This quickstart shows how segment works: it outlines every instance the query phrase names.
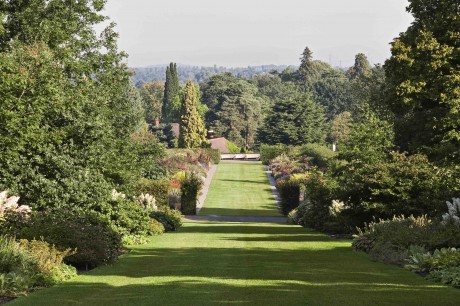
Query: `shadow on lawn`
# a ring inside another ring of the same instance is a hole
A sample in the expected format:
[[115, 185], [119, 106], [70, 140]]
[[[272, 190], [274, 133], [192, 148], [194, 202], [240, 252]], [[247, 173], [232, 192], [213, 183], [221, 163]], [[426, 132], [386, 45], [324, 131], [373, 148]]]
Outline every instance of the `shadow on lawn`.
[[268, 181], [258, 181], [252, 180], [234, 179], [216, 179], [216, 181], [225, 182], [245, 183], [254, 184], [259, 184], [268, 185]]
[[[399, 268], [370, 261], [365, 254], [353, 252], [347, 243], [298, 227], [237, 224], [229, 225], [203, 222], [198, 224], [187, 224], [180, 233], [167, 235], [183, 235], [182, 240], [192, 233], [191, 237], [200, 237], [201, 232], [208, 234], [194, 241], [198, 244], [206, 243], [206, 239], [215, 239], [217, 245], [223, 240], [262, 241], [253, 244], [238, 243], [224, 247], [203, 246], [198, 248], [191, 243], [182, 247], [141, 246], [124, 255], [115, 265], [98, 268], [89, 272], [78, 281], [71, 281], [14, 301], [12, 305], [112, 305], [223, 305], [227, 304], [250, 305], [456, 305], [460, 297], [460, 290], [444, 287], [425, 281], [414, 274]], [[265, 237], [239, 237], [239, 234], [268, 235]], [[292, 240], [301, 243], [291, 244]]]
[[272, 205], [262, 205], [257, 209], [242, 209], [234, 208], [236, 209], [228, 208], [218, 208], [208, 207], [204, 206], [200, 211], [199, 215], [205, 215], [228, 216], [283, 216], [277, 211], [277, 207], [274, 201]]

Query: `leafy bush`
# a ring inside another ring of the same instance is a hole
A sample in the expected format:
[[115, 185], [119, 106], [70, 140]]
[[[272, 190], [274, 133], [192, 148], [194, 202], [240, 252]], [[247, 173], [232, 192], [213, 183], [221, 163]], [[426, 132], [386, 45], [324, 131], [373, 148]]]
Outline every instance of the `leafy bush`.
[[32, 241], [22, 240], [18, 243], [12, 238], [5, 236], [0, 236], [0, 295], [8, 294], [13, 295], [22, 294], [34, 287], [41, 286], [49, 286], [58, 283], [76, 276], [76, 269], [63, 264], [63, 258], [70, 254], [70, 250], [59, 251], [54, 247], [43, 241]]
[[180, 211], [173, 209], [168, 208], [170, 207], [164, 207], [150, 213], [150, 218], [154, 219], [162, 224], [166, 232], [179, 230], [178, 229], [182, 226], [183, 218], [183, 217]]
[[271, 160], [284, 153], [288, 153], [288, 147], [285, 145], [280, 144], [276, 145], [272, 145], [262, 144], [260, 147], [260, 158], [262, 162], [264, 165], [268, 165]]
[[149, 228], [150, 220], [148, 212], [145, 210], [138, 204], [120, 197], [111, 201], [112, 207], [110, 217], [114, 229], [121, 235], [147, 235]]
[[28, 220], [9, 218], [4, 221], [1, 225], [2, 232], [7, 233], [20, 239], [41, 239], [61, 249], [76, 249], [76, 253], [66, 258], [65, 262], [78, 267], [94, 267], [101, 264], [115, 261], [117, 259], [121, 249], [121, 235], [113, 228], [109, 218], [101, 216], [101, 214], [83, 211], [79, 209], [56, 209], [54, 210], [39, 212], [33, 212]]
[[412, 271], [423, 274], [428, 274], [427, 279], [455, 286], [460, 286], [460, 249], [448, 248], [437, 249], [432, 253], [428, 252], [427, 253], [423, 247], [416, 247], [412, 246], [409, 250], [409, 255], [405, 268]]
[[278, 180], [276, 184], [277, 189], [280, 197], [280, 203], [282, 214], [287, 215], [291, 211], [299, 206], [300, 196], [300, 185], [299, 181], [291, 178], [292, 177], [289, 177]]
[[[160, 235], [164, 233], [165, 232], [165, 228], [163, 224], [155, 219], [151, 219], [149, 231], [149, 234], [154, 235]], [[181, 220], [180, 223], [181, 225]]]
[[146, 179], [141, 179], [138, 183], [135, 189], [137, 194], [148, 194], [156, 198], [156, 205], [161, 206], [169, 206], [169, 197], [170, 183], [167, 181], [157, 181]]
[[65, 258], [76, 253], [76, 252], [68, 248], [64, 250], [59, 250], [54, 246], [42, 240], [27, 240], [23, 239], [19, 241], [21, 246], [28, 251], [35, 262], [39, 273], [38, 284], [42, 286], [48, 286], [56, 284], [69, 279], [77, 275], [75, 267], [70, 267], [63, 263], [64, 259]]
[[309, 144], [305, 145], [300, 148], [301, 154], [301, 155], [310, 157], [314, 158], [312, 160], [313, 165], [323, 168], [327, 167], [330, 161], [336, 156], [335, 152], [334, 152], [330, 149], [328, 147], [317, 144]]
[[429, 162], [426, 156], [417, 154], [409, 156], [392, 151], [388, 159], [383, 159], [366, 163], [355, 161], [349, 163], [340, 170], [341, 174], [338, 178], [339, 186], [337, 197], [345, 202], [357, 212], [360, 211], [364, 213], [374, 210], [371, 214], [378, 218], [390, 218], [395, 215], [419, 215], [426, 214], [432, 217], [441, 215], [445, 207], [442, 203], [458, 194], [460, 186], [456, 186], [451, 178], [453, 174], [450, 170], [438, 167]]
[[148, 238], [144, 235], [123, 235], [122, 239], [121, 240], [123, 246], [136, 245], [148, 244]]
[[203, 186], [203, 182], [201, 178], [196, 174], [192, 172], [193, 173], [187, 173], [185, 177], [181, 182], [181, 210], [183, 214], [190, 215], [196, 215], [196, 205], [198, 197], [200, 191]]
[[401, 264], [409, 255], [409, 250], [412, 245], [424, 247], [427, 251], [432, 251], [446, 247], [460, 247], [460, 228], [457, 224], [449, 223], [433, 222], [425, 216], [404, 218], [404, 216], [398, 217], [395, 216], [392, 220], [381, 220], [377, 222], [372, 222], [366, 225], [363, 230], [359, 230], [352, 244], [355, 250], [361, 250], [369, 253], [374, 259], [386, 262]]
[[221, 160], [221, 155], [220, 151], [216, 149], [209, 148], [207, 149], [198, 149], [201, 151], [206, 153], [210, 158], [213, 164], [219, 164]]

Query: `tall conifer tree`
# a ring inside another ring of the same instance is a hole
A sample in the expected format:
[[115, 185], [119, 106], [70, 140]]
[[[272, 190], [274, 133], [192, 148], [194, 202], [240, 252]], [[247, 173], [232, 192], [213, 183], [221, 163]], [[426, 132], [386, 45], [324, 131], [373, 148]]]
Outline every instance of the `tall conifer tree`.
[[197, 93], [196, 89], [192, 81], [188, 81], [186, 85], [184, 99], [182, 100], [181, 111], [180, 133], [179, 140], [179, 148], [192, 148], [203, 147], [207, 143], [206, 136], [206, 130], [202, 119], [197, 110], [197, 106], [198, 102]]

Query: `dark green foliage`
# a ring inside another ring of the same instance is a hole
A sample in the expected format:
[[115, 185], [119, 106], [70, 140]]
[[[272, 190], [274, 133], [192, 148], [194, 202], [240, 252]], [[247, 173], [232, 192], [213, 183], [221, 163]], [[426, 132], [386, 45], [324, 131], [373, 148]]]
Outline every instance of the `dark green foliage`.
[[280, 197], [280, 201], [281, 211], [286, 216], [289, 212], [298, 207], [299, 203], [300, 195], [300, 185], [299, 181], [286, 177], [288, 178], [281, 179], [276, 183], [276, 187], [278, 191]]
[[110, 201], [111, 206], [110, 215], [110, 219], [114, 229], [123, 236], [126, 235], [147, 235], [149, 230], [150, 223], [150, 219], [148, 213], [138, 204], [126, 199], [122, 198], [118, 198], [118, 199]]
[[351, 84], [343, 72], [339, 70], [332, 70], [324, 72], [312, 86], [313, 100], [314, 101], [325, 108], [325, 112], [328, 120], [332, 120], [336, 116], [341, 113], [346, 111], [350, 111], [354, 102]]
[[167, 181], [159, 181], [147, 179], [141, 179], [138, 183], [135, 189], [138, 194], [149, 194], [155, 197], [156, 201], [156, 205], [160, 207], [169, 207], [169, 197], [170, 183]]
[[200, 177], [196, 174], [192, 172], [193, 173], [186, 173], [185, 178], [181, 182], [181, 212], [186, 215], [196, 215], [196, 206], [200, 190], [203, 186], [203, 182]]
[[156, 136], [159, 142], [165, 145], [169, 148], [177, 148], [178, 144], [178, 140], [176, 136], [173, 131], [172, 125], [170, 124], [161, 124], [157, 126], [153, 125], [150, 127], [150, 131]]
[[336, 155], [332, 150], [325, 146], [316, 144], [306, 144], [300, 148], [300, 155], [308, 157], [312, 157], [311, 163], [316, 166], [323, 168], [328, 166], [329, 162], [334, 159]]
[[407, 218], [401, 217], [395, 217], [391, 220], [381, 220], [378, 222], [371, 222], [358, 234], [353, 242], [353, 247], [357, 250], [361, 250], [367, 252], [375, 259], [387, 262], [397, 263], [401, 264], [409, 256], [409, 250], [411, 246], [419, 246], [431, 251], [445, 247], [460, 247], [460, 228], [457, 224], [449, 223], [442, 223], [430, 220], [424, 216], [415, 218], [411, 216]]
[[329, 233], [348, 233], [350, 225], [339, 215], [332, 215], [330, 209], [333, 200], [336, 187], [336, 183], [332, 178], [325, 176], [319, 172], [311, 172], [307, 179], [304, 181], [305, 195], [305, 200], [300, 205], [297, 210], [297, 218], [300, 225]]
[[66, 258], [64, 262], [80, 267], [94, 267], [101, 264], [115, 261], [119, 255], [121, 247], [121, 237], [119, 233], [113, 229], [109, 220], [96, 213], [85, 212], [81, 210], [74, 210], [60, 209], [44, 212], [34, 212], [31, 216], [29, 220], [20, 220], [8, 219], [2, 226], [2, 232], [7, 233], [21, 239], [43, 239], [47, 242], [56, 246], [64, 249], [68, 248], [77, 250], [76, 253]]
[[458, 162], [460, 157], [460, 124], [460, 102], [460, 70], [459, 66], [460, 54], [458, 47], [460, 43], [460, 37], [457, 32], [460, 27], [458, 0], [411, 0], [407, 10], [416, 18], [409, 28], [392, 42], [392, 57], [386, 61], [385, 66], [388, 87], [387, 102], [395, 116], [397, 143], [403, 149], [411, 152], [422, 152], [437, 160], [441, 160], [447, 163]]
[[258, 139], [261, 143], [272, 144], [279, 144], [300, 145], [306, 143], [320, 143], [324, 142], [326, 135], [326, 128], [324, 112], [321, 106], [312, 101], [309, 95], [302, 92], [293, 84], [286, 83], [280, 86], [275, 104], [272, 110], [265, 119], [263, 125], [258, 131]]
[[176, 231], [182, 226], [183, 218], [182, 214], [178, 210], [172, 209], [168, 207], [164, 207], [150, 213], [150, 217], [155, 220], [159, 222], [163, 225], [165, 231], [168, 232], [172, 231]]
[[398, 153], [391, 153], [390, 158], [368, 163], [362, 163], [352, 162], [343, 167], [342, 174], [338, 179], [339, 187], [337, 196], [358, 211], [370, 211], [375, 217], [390, 218], [394, 215], [404, 214], [409, 215], [413, 214], [418, 216], [424, 214], [432, 216], [440, 216], [445, 209], [444, 203], [460, 191], [452, 179], [454, 175], [451, 171], [436, 167], [423, 155], [416, 155], [408, 156]]
[[260, 156], [261, 160], [264, 165], [268, 165], [270, 161], [271, 160], [279, 156], [284, 153], [288, 153], [288, 148], [286, 145], [280, 144], [274, 145], [262, 144], [260, 147]]
[[170, 63], [166, 70], [166, 81], [164, 87], [164, 91], [162, 109], [162, 118], [164, 122], [172, 123], [173, 122], [179, 122], [180, 119], [179, 108], [180, 101], [179, 96], [180, 91], [179, 82], [177, 76], [177, 67], [175, 63]]
[[209, 109], [206, 117], [207, 127], [215, 132], [216, 137], [224, 137], [233, 142], [238, 146], [248, 149], [254, 146], [256, 130], [260, 126], [262, 105], [266, 102], [263, 99], [257, 96], [257, 89], [254, 85], [247, 81], [242, 79], [238, 79], [230, 74], [224, 74], [215, 76], [201, 86], [203, 102]]
[[367, 119], [360, 123], [353, 126], [347, 140], [343, 143], [339, 152], [339, 158], [350, 162], [369, 163], [384, 159], [387, 155], [394, 147], [394, 134], [392, 124], [386, 121], [379, 119], [374, 115], [370, 115]]
[[368, 60], [366, 55], [362, 53], [358, 53], [355, 57], [355, 62], [353, 66], [349, 68], [347, 72], [347, 76], [352, 80], [358, 78], [368, 77], [370, 74], [372, 70], [372, 68]]
[[143, 103], [144, 115], [145, 121], [150, 124], [155, 124], [156, 119], [162, 119], [162, 108], [164, 92], [164, 82], [153, 82], [151, 83], [147, 83], [143, 84], [139, 91]]

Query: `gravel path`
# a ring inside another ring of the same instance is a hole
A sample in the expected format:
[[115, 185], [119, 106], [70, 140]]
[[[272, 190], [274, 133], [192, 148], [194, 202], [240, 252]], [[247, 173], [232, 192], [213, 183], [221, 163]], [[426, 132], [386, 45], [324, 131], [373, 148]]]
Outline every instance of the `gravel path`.
[[217, 165], [213, 164], [210, 168], [207, 174], [207, 176], [205, 180], [204, 185], [201, 191], [201, 193], [198, 199], [196, 210], [197, 215], [198, 214], [203, 206], [204, 203], [213, 177], [217, 169]]

